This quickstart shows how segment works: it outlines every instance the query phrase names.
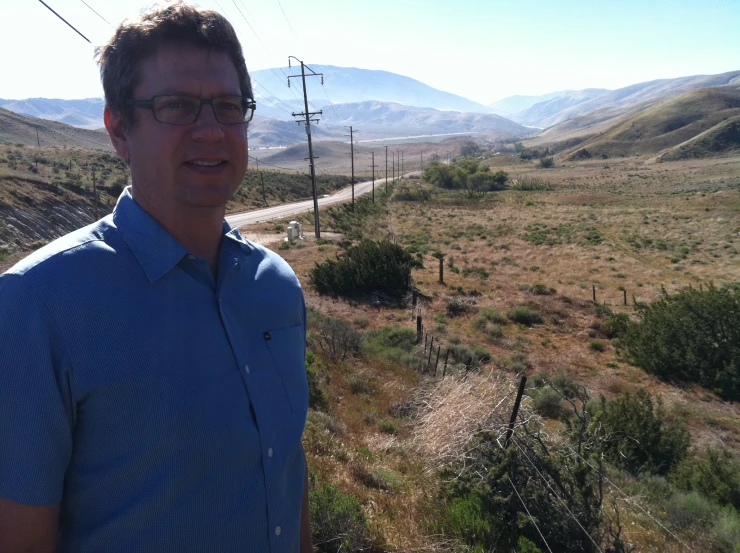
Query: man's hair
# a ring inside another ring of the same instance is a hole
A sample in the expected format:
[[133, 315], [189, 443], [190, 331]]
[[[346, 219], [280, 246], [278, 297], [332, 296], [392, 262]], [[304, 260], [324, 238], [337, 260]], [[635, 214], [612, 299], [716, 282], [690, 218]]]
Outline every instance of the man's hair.
[[232, 25], [219, 13], [209, 10], [202, 10], [181, 1], [153, 7], [136, 19], [126, 20], [119, 25], [111, 39], [104, 45], [96, 49], [96, 56], [99, 67], [107, 106], [121, 115], [126, 126], [130, 127], [134, 120], [134, 108], [127, 104], [138, 82], [141, 60], [155, 54], [163, 44], [184, 44], [228, 54], [233, 63], [238, 75], [242, 95], [253, 98], [252, 89], [242, 49]]

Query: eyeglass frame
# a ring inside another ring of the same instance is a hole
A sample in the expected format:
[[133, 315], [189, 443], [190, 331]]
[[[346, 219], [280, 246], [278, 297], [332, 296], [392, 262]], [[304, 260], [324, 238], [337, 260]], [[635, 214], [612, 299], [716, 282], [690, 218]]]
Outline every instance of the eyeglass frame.
[[[221, 124], [228, 125], [233, 125], [246, 124], [252, 120], [256, 106], [256, 101], [246, 96], [232, 95], [223, 95], [211, 98], [205, 98], [184, 94], [160, 94], [152, 97], [148, 100], [130, 98], [125, 103], [131, 106], [151, 110], [153, 118], [158, 122], [165, 124], [176, 125], [186, 125], [193, 124], [198, 121], [203, 105], [210, 105], [213, 111], [215, 119]], [[200, 101], [194, 120], [189, 123], [176, 123], [158, 120], [156, 114], [154, 107], [156, 98], [173, 97], [189, 98]], [[249, 110], [250, 114], [249, 118], [239, 122], [222, 122], [219, 118], [213, 103], [217, 100], [223, 98], [237, 98], [241, 98], [245, 110]]]

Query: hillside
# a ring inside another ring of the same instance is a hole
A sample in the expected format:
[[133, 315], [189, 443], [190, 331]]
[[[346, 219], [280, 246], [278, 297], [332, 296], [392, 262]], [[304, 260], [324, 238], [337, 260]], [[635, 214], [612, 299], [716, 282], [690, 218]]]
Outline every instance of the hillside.
[[[288, 146], [306, 142], [306, 133], [304, 124], [298, 124], [294, 121], [284, 121], [266, 117], [255, 115], [253, 119], [249, 124], [248, 133], [250, 149], [267, 147], [282, 146]], [[312, 125], [311, 130], [314, 140], [328, 139], [330, 136], [323, 126], [319, 125]]]
[[0, 107], [0, 142], [5, 142], [10, 144], [37, 145], [37, 131], [41, 146], [60, 146], [97, 149], [109, 151], [113, 151], [108, 134], [104, 131], [96, 131], [78, 128], [62, 123], [20, 115]]
[[736, 116], [722, 122], [684, 143], [677, 146], [660, 156], [659, 161], [672, 161], [684, 159], [693, 159], [711, 157], [722, 155], [740, 155], [740, 116]]
[[642, 110], [609, 129], [605, 133], [578, 146], [579, 150], [584, 148], [593, 156], [621, 157], [642, 154], [656, 153], [683, 143], [727, 120], [740, 115], [740, 89], [732, 88], [706, 88], [685, 93]]
[[488, 105], [491, 112], [507, 117], [525, 110], [539, 103], [546, 102], [551, 99], [559, 97], [571, 91], [565, 90], [548, 93], [543, 95], [515, 95], [504, 98]]
[[330, 106], [324, 107], [324, 117], [327, 122], [338, 126], [347, 125], [361, 126], [363, 131], [373, 132], [380, 136], [389, 136], [401, 134], [427, 134], [461, 132], [481, 133], [501, 138], [521, 137], [529, 134], [533, 131], [496, 114], [464, 113], [453, 111], [443, 111], [434, 109], [414, 107], [389, 102], [367, 101]]
[[[662, 79], [639, 83], [611, 91], [606, 91], [594, 97], [584, 94], [579, 102], [577, 95], [579, 91], [571, 92], [572, 102], [563, 102], [562, 109], [557, 110], [557, 99], [548, 101], [552, 106], [536, 104], [524, 112], [517, 113], [513, 119], [526, 124], [545, 128], [549, 128], [578, 117], [606, 108], [613, 118], [632, 111], [646, 107], [664, 99], [696, 89], [721, 86], [740, 87], [740, 70], [716, 75], [703, 75], [683, 77], [671, 79]], [[579, 121], [579, 129], [591, 125], [591, 120], [587, 118]], [[561, 134], [561, 128], [555, 128], [549, 133], [551, 137]], [[573, 124], [562, 128], [563, 131], [572, 133], [574, 129]], [[591, 133], [584, 130], [584, 134]]]
[[539, 126], [547, 126], [542, 123], [554, 116], [568, 109], [598, 97], [610, 91], [604, 89], [596, 88], [574, 91], [570, 91], [544, 101], [535, 104], [519, 113], [511, 115], [510, 118], [524, 125]]
[[93, 98], [74, 100], [69, 100], [38, 98], [30, 98], [22, 100], [6, 100], [0, 99], [0, 107], [19, 114], [63, 123], [77, 127], [91, 129], [102, 129], [104, 125], [103, 120], [104, 100], [100, 98]]

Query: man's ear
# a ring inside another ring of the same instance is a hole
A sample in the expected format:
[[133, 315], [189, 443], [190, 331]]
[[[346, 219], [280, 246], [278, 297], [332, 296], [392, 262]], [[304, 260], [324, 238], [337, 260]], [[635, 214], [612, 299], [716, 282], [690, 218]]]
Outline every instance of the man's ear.
[[130, 151], [125, 127], [123, 119], [120, 113], [113, 110], [107, 105], [104, 110], [104, 123], [112, 144], [115, 150], [120, 157], [126, 161], [130, 161]]

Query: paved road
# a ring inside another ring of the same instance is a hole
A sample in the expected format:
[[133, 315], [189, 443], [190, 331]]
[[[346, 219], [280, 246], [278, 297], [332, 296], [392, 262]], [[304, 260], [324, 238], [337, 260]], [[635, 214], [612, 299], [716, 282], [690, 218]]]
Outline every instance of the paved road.
[[[308, 211], [313, 210], [313, 200], [307, 200], [299, 202], [280, 205], [259, 210], [230, 215], [226, 217], [227, 222], [233, 227], [238, 227], [272, 219], [289, 217], [289, 216]], [[345, 201], [350, 201], [352, 196], [351, 187], [347, 187], [329, 196], [318, 199], [319, 207]], [[372, 191], [372, 181], [361, 182], [355, 184], [355, 198]], [[385, 178], [375, 180], [376, 189], [379, 189], [385, 182]], [[419, 174], [419, 171], [404, 174], [404, 176]], [[388, 181], [393, 181], [389, 177]]]

